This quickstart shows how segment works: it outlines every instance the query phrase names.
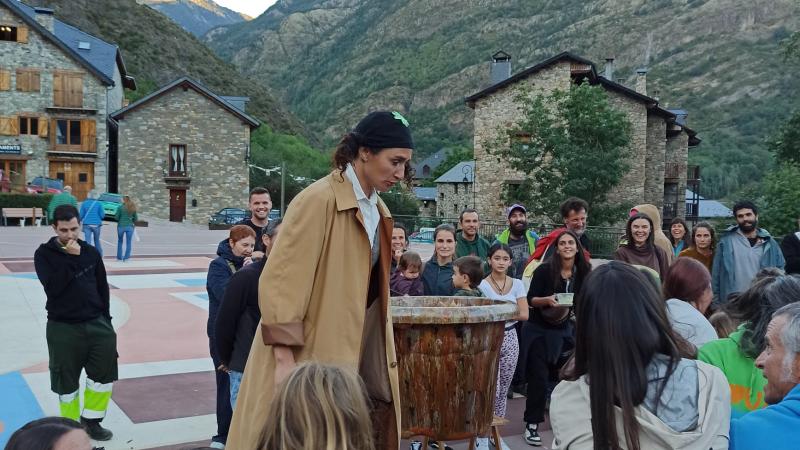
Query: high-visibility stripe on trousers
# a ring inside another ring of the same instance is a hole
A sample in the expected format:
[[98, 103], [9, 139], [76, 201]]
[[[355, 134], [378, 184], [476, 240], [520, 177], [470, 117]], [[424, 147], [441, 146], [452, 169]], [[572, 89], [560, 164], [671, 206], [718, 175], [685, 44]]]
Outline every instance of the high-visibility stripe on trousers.
[[60, 411], [60, 415], [63, 417], [78, 421], [80, 414], [80, 410], [79, 391], [74, 392], [69, 394], [59, 395]]
[[106, 412], [112, 393], [112, 389], [113, 383], [99, 383], [87, 378], [86, 385], [86, 389], [84, 393], [84, 407], [81, 416], [88, 419], [101, 419], [105, 417]]

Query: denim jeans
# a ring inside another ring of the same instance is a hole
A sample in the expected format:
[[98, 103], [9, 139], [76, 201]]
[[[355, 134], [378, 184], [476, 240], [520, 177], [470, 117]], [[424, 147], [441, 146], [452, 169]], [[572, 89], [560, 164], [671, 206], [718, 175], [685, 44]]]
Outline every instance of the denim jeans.
[[92, 225], [84, 224], [83, 227], [84, 236], [84, 240], [89, 244], [95, 247], [99, 253], [101, 257], [103, 256], [102, 243], [101, 245], [100, 234], [102, 225]]
[[242, 380], [243, 372], [239, 372], [231, 370], [228, 374], [230, 379], [230, 396], [231, 406], [234, 410], [238, 396], [239, 388]]
[[[132, 238], [134, 231], [134, 226], [118, 226], [117, 229], [118, 234], [117, 249], [117, 260], [127, 260], [130, 258], [132, 245]], [[126, 248], [123, 254], [123, 237], [126, 242]]]

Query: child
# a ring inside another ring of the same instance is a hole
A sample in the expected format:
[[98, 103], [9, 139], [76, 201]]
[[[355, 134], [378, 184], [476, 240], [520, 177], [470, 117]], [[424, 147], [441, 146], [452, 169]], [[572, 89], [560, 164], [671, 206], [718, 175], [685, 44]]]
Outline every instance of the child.
[[483, 277], [483, 272], [481, 260], [475, 256], [465, 256], [457, 259], [453, 264], [454, 272], [452, 279], [454, 288], [456, 289], [455, 296], [485, 297], [478, 287]]
[[419, 296], [423, 295], [423, 284], [420, 275], [422, 264], [421, 259], [418, 253], [411, 251], [407, 251], [402, 255], [398, 264], [397, 270], [392, 273], [390, 280], [390, 294], [393, 296], [401, 296], [406, 295], [415, 296]]

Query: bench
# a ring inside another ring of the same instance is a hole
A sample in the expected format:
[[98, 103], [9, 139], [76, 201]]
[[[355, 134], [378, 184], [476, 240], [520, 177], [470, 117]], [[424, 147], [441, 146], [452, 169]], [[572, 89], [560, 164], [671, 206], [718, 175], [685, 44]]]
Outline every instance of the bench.
[[46, 220], [46, 218], [42, 208], [37, 208], [32, 207], [28, 208], [2, 208], [2, 217], [4, 226], [7, 226], [7, 219], [20, 219], [20, 226], [24, 226], [24, 223], [27, 218], [31, 218], [32, 224], [35, 224], [37, 219], [41, 219]]

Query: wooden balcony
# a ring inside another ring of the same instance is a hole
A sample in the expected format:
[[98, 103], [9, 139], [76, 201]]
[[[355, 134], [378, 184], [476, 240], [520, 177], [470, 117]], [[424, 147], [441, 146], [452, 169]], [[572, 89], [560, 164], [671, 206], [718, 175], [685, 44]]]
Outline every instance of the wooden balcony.
[[687, 183], [692, 184], [700, 179], [700, 167], [696, 165], [685, 166], [679, 163], [667, 163], [665, 166], [665, 174], [664, 176], [665, 180], [675, 181], [681, 178], [681, 175], [685, 169]]

